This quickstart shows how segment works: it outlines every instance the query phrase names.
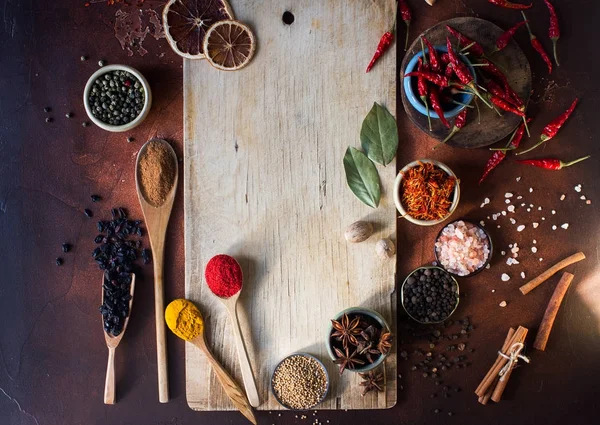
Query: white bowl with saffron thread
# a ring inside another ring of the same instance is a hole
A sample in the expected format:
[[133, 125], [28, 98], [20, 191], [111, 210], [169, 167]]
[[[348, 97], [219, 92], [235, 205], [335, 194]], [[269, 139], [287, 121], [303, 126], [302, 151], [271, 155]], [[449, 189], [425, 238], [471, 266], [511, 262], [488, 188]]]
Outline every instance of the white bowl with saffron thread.
[[[454, 212], [458, 206], [460, 197], [460, 181], [454, 172], [446, 165], [438, 161], [430, 159], [423, 159], [414, 161], [406, 165], [400, 170], [395, 180], [393, 196], [395, 205], [402, 218], [404, 218], [411, 223], [422, 226], [431, 226], [439, 224], [448, 219]], [[451, 205], [447, 214], [444, 218], [436, 220], [424, 220], [415, 218], [409, 215], [402, 203], [402, 197], [400, 191], [404, 174], [410, 169], [422, 163], [430, 163], [444, 171], [449, 176], [455, 178], [456, 182]]]

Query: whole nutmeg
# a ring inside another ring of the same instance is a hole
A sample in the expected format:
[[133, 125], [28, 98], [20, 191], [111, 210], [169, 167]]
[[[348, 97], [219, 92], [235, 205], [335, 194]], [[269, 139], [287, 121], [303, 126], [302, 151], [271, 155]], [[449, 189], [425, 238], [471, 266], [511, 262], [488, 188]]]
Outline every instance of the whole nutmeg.
[[377, 255], [383, 259], [387, 259], [391, 258], [395, 255], [396, 251], [395, 243], [390, 240], [386, 238], [380, 240], [376, 243], [375, 248]]
[[373, 231], [373, 226], [371, 223], [363, 221], [357, 221], [348, 226], [344, 234], [345, 238], [348, 242], [357, 243], [364, 241], [372, 235]]

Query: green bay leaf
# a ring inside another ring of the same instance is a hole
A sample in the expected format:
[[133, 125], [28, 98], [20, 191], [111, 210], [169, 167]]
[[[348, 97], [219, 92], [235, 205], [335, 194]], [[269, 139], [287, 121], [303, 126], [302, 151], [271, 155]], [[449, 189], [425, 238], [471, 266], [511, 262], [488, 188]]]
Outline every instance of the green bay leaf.
[[390, 163], [396, 155], [398, 144], [398, 134], [396, 121], [392, 114], [384, 107], [375, 102], [373, 106], [363, 121], [360, 134], [361, 145], [366, 154], [371, 160], [384, 166]]
[[352, 147], [348, 147], [343, 160], [348, 185], [352, 191], [362, 202], [371, 207], [376, 208], [379, 204], [381, 193], [379, 177], [376, 167], [370, 159], [362, 152]]

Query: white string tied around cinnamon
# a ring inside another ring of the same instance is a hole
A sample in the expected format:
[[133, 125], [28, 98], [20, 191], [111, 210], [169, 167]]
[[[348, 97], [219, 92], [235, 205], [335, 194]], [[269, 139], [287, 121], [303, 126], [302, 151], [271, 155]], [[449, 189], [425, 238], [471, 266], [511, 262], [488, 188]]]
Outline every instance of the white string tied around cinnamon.
[[520, 358], [527, 363], [530, 363], [530, 359], [526, 356], [521, 354], [521, 352], [524, 348], [524, 344], [520, 342], [513, 344], [508, 351], [508, 355], [498, 351], [498, 354], [505, 358], [509, 360], [507, 364], [499, 371], [500, 381], [504, 381], [507, 372], [517, 365]]

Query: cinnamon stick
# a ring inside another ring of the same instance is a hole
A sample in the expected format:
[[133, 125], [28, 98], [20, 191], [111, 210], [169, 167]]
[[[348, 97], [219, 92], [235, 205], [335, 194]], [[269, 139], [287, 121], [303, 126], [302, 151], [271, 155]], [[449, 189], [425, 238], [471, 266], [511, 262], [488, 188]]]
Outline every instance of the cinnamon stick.
[[[490, 373], [488, 373], [476, 391], [477, 396], [484, 396], [488, 390], [493, 384], [496, 378], [499, 374], [501, 369], [505, 366], [508, 361], [505, 357], [500, 356], [501, 358], [492, 368]], [[521, 326], [520, 325], [512, 337], [508, 346], [511, 347], [515, 343], [524, 341], [528, 331], [528, 329]]]
[[[508, 349], [508, 345], [512, 338], [513, 338], [515, 331], [515, 329], [511, 327], [509, 330], [501, 349], [501, 352], [505, 354]], [[487, 373], [484, 377], [482, 381], [476, 389], [475, 391], [476, 393], [480, 390], [481, 386], [486, 379], [490, 376], [493, 369], [500, 360], [503, 357], [498, 354], [497, 358], [492, 367]]]
[[546, 347], [552, 327], [564, 297], [573, 279], [574, 275], [566, 272], [565, 271], [555, 289], [547, 307], [534, 342], [533, 347], [539, 350], [544, 351]]
[[541, 274], [524, 285], [518, 289], [525, 295], [555, 274], [562, 269], [572, 264], [580, 261], [586, 258], [582, 252], [579, 252], [568, 257], [557, 263]]

